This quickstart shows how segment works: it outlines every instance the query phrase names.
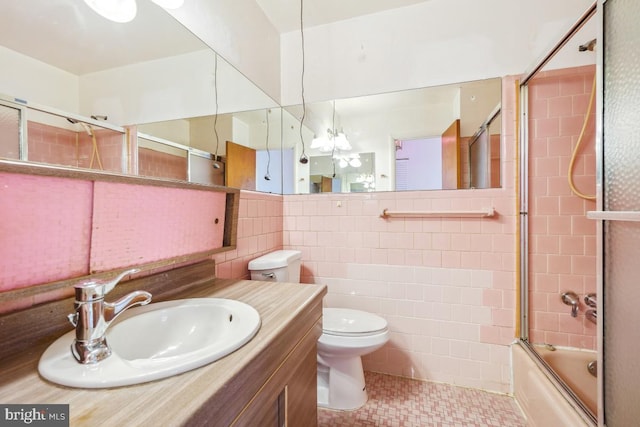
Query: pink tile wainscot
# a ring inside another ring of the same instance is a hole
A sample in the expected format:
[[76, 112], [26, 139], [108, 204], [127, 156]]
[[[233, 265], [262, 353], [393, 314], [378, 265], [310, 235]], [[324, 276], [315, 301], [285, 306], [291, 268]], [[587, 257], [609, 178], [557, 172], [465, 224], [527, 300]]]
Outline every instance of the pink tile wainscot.
[[[509, 344], [514, 340], [515, 306], [515, 233], [517, 217], [515, 210], [515, 78], [505, 78], [503, 82], [503, 105], [502, 188], [475, 190], [296, 195], [284, 196], [284, 247], [303, 251], [302, 281], [327, 284], [330, 291], [324, 301], [329, 306], [362, 309], [381, 315], [388, 320], [391, 333], [390, 344], [364, 358], [365, 369], [385, 373], [505, 392], [510, 390]], [[380, 218], [383, 209], [411, 211], [452, 210], [477, 210], [493, 206], [499, 214], [493, 219]]]

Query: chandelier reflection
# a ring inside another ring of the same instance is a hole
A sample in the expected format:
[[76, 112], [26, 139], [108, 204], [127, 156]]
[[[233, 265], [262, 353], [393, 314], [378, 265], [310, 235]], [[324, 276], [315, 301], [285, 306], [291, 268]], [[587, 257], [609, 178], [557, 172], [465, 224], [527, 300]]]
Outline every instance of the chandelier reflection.
[[311, 143], [311, 149], [317, 149], [321, 152], [347, 151], [353, 150], [352, 149], [351, 145], [343, 132], [331, 129], [327, 129], [327, 134], [324, 136], [314, 138]]
[[375, 177], [371, 174], [361, 174], [356, 178], [356, 182], [362, 184], [364, 188], [368, 190], [369, 191], [373, 191], [375, 188]]
[[332, 157], [338, 161], [338, 166], [341, 168], [345, 168], [348, 166], [355, 168], [359, 168], [362, 164], [359, 153], [353, 153], [348, 155], [339, 155], [337, 154]]

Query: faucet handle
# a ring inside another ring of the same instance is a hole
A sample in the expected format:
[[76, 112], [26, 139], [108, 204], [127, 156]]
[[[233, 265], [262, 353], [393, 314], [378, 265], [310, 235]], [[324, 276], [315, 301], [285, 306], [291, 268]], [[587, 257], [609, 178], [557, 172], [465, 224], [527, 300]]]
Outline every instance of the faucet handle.
[[133, 268], [124, 271], [121, 273], [116, 277], [110, 281], [107, 281], [104, 285], [104, 294], [106, 294], [110, 292], [120, 281], [124, 276], [136, 273], [140, 271], [141, 270], [137, 268]]
[[76, 298], [76, 302], [87, 302], [101, 299], [115, 287], [124, 276], [135, 273], [140, 271], [140, 269], [134, 268], [124, 271], [114, 278], [109, 280], [89, 279], [82, 281], [74, 285]]

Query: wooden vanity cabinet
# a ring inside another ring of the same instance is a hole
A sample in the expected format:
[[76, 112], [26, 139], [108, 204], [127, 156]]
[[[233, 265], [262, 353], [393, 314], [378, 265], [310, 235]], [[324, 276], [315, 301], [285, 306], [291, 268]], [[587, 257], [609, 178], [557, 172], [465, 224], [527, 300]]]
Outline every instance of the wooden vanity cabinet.
[[321, 323], [319, 320], [302, 340], [296, 346], [234, 421], [232, 426], [276, 426], [280, 427], [289, 426], [315, 426], [317, 422], [317, 341], [321, 333]]
[[114, 290], [113, 299], [135, 290], [146, 290], [152, 293], [156, 301], [185, 298], [227, 298], [244, 302], [257, 309], [261, 317], [261, 327], [254, 338], [234, 352], [214, 362], [196, 369], [156, 381], [116, 388], [91, 390], [62, 387], [44, 380], [37, 372], [38, 359], [50, 343], [70, 328], [66, 314], [73, 305], [73, 297], [37, 306], [0, 317], [0, 340], [6, 345], [0, 349], [3, 377], [0, 386], [0, 403], [70, 404], [71, 425], [147, 425], [228, 427], [233, 426], [261, 427], [266, 426], [317, 426], [317, 342], [322, 332], [322, 300], [326, 292], [326, 286], [211, 278], [213, 260], [198, 264], [191, 265], [124, 283]]

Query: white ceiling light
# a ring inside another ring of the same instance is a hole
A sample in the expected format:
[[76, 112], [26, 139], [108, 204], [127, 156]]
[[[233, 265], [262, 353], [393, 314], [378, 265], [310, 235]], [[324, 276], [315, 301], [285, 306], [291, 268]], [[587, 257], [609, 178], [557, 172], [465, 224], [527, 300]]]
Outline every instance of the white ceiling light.
[[322, 152], [330, 152], [335, 150], [344, 151], [350, 151], [352, 148], [344, 133], [335, 130], [327, 129], [327, 135], [315, 138], [312, 140], [311, 147], [313, 149], [318, 149]]
[[340, 168], [345, 168], [348, 166], [355, 168], [359, 168], [362, 164], [359, 154], [355, 153], [348, 155], [334, 155], [334, 160], [338, 160], [338, 164]]
[[153, 2], [162, 7], [166, 9], [175, 9], [179, 8], [184, 4], [184, 0], [152, 0]]
[[84, 0], [86, 4], [92, 8], [96, 12], [105, 18], [115, 22], [122, 23], [130, 22], [135, 18], [137, 11], [137, 5], [135, 0]]

